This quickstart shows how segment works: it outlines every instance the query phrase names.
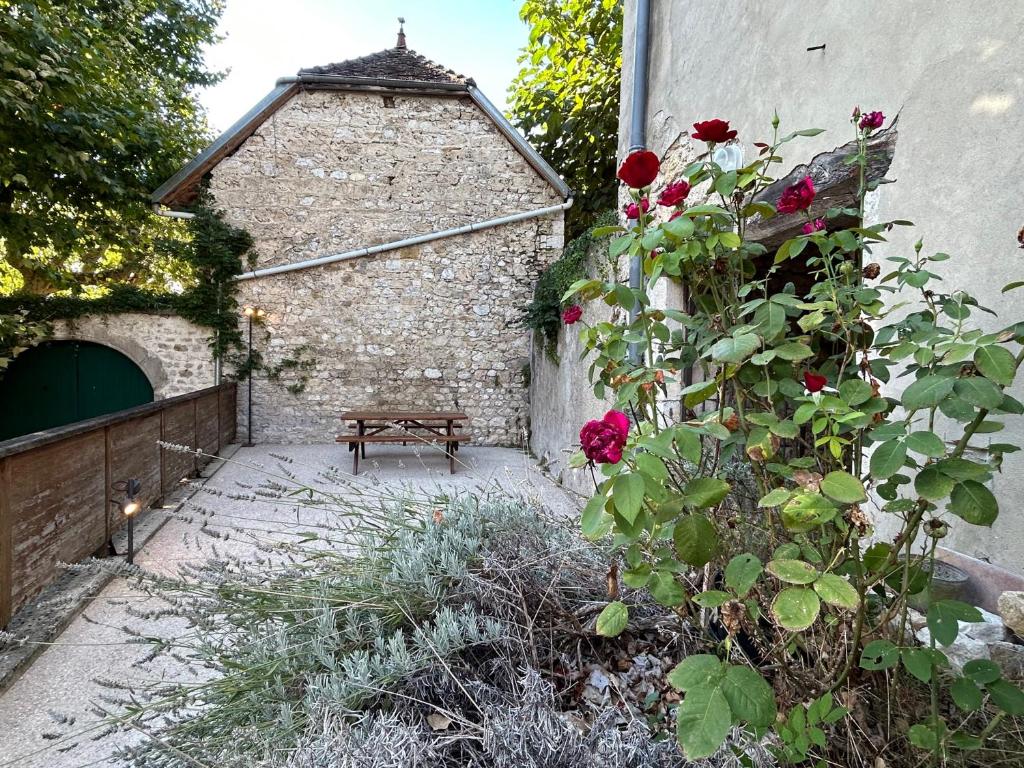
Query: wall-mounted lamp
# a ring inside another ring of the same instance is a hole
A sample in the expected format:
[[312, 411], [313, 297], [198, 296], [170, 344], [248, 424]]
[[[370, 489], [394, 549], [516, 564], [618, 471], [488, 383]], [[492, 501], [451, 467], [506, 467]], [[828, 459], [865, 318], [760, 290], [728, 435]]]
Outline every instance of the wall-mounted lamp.
[[134, 546], [133, 526], [135, 517], [141, 509], [141, 504], [136, 498], [141, 491], [141, 481], [132, 477], [131, 479], [114, 482], [111, 486], [112, 490], [125, 494], [123, 500], [111, 499], [111, 503], [117, 506], [122, 514], [127, 518], [127, 549], [126, 560], [127, 564], [133, 564]]
[[260, 321], [266, 314], [264, 310], [258, 307], [252, 306], [245, 306], [243, 309], [243, 315], [247, 318], [248, 324], [248, 360], [249, 364], [248, 377], [247, 435], [247, 441], [243, 446], [248, 447], [253, 447], [252, 432], [252, 384], [254, 375], [253, 354], [253, 325], [254, 321]]

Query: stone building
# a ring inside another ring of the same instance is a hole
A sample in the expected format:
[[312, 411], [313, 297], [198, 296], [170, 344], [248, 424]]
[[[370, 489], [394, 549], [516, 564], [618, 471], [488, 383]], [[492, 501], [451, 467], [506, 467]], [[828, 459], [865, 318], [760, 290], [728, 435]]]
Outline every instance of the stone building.
[[[559, 255], [563, 242], [563, 211], [571, 203], [568, 187], [469, 80], [409, 50], [400, 32], [397, 47], [352, 60], [307, 69], [279, 81], [267, 97], [152, 195], [154, 204], [186, 210], [204, 179], [226, 219], [252, 233], [257, 259], [239, 283], [239, 302], [263, 308], [267, 316], [253, 336], [269, 369], [304, 359], [310, 369], [284, 367], [275, 382], [259, 374], [254, 380], [253, 439], [272, 442], [329, 441], [339, 431], [338, 413], [356, 407], [463, 409], [471, 418], [474, 437], [485, 444], [521, 444], [527, 426], [529, 335], [515, 322], [540, 272]], [[243, 406], [239, 428], [247, 422]]]

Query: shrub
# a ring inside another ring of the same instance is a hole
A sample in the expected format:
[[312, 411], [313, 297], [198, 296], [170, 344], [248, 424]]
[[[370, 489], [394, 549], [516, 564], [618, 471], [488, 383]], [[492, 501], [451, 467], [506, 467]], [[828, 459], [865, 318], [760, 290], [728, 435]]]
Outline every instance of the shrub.
[[[628, 157], [618, 175], [631, 185], [633, 219], [627, 227], [608, 227], [610, 275], [624, 256], [642, 260], [642, 285], [581, 278], [562, 300], [599, 300], [635, 313], [631, 319], [583, 328], [581, 338], [592, 354], [595, 394], [614, 397], [616, 410], [582, 431], [583, 449], [573, 462], [601, 469], [581, 526], [594, 539], [613, 532], [627, 566], [621, 577], [631, 587], [646, 587], [659, 602], [719, 633], [722, 643], [711, 653], [686, 658], [670, 676], [684, 696], [678, 715], [678, 739], [691, 760], [713, 754], [734, 725], [758, 733], [775, 729], [778, 758], [795, 763], [827, 754], [824, 731], [847, 714], [835, 696], [853, 681], [880, 682], [879, 670], [895, 672], [902, 687], [925, 686], [926, 713], [910, 710], [909, 742], [937, 761], [976, 748], [1003, 718], [1024, 714], [1024, 695], [990, 662], [978, 662], [953, 675], [941, 648], [956, 640], [959, 621], [981, 621], [977, 608], [951, 600], [932, 601], [926, 612], [932, 640], [923, 648], [910, 635], [907, 597], [925, 588], [936, 546], [952, 523], [991, 526], [999, 510], [987, 485], [1014, 444], [993, 442], [985, 459], [966, 452], [974, 436], [998, 431], [1024, 407], [1007, 393], [1024, 356], [1024, 332], [1016, 322], [988, 334], [971, 323], [982, 308], [967, 292], [942, 286], [937, 270], [950, 256], [926, 253], [919, 241], [911, 253], [892, 253], [886, 273], [869, 258], [890, 230], [910, 222], [864, 223], [864, 198], [879, 183], [868, 181], [869, 147], [881, 113], [853, 114], [853, 167], [857, 202], [837, 209], [816, 205], [813, 179], [803, 178], [779, 192], [768, 173], [784, 144], [819, 130], [797, 131], [780, 138], [776, 117], [771, 140], [748, 166], [727, 172], [708, 158], [691, 164], [661, 203], [673, 217], [659, 224], [650, 197], [658, 160], [649, 151]], [[747, 236], [753, 222], [791, 215], [804, 233], [783, 242], [774, 255]], [[746, 513], [733, 502], [729, 465], [748, 463], [757, 491], [756, 511]], [[650, 301], [654, 286], [668, 279], [688, 288], [692, 310], [658, 309]], [[670, 384], [691, 366], [698, 380], [680, 390], [689, 418], [674, 423], [663, 415]], [[900, 525], [895, 539], [872, 542], [871, 497]], [[608, 605], [598, 629], [614, 635], [630, 626], [624, 601]], [[697, 125], [712, 158], [715, 144], [736, 136], [722, 120]], [[793, 264], [814, 281], [802, 291], [781, 277], [781, 268]], [[687, 206], [688, 190], [703, 185], [712, 200]]]

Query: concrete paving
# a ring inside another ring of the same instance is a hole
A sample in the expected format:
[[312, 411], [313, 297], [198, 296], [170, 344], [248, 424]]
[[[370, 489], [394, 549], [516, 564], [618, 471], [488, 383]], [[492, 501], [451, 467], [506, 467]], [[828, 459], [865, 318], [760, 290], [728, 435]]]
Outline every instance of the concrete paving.
[[[351, 456], [343, 446], [330, 445], [243, 447], [227, 461], [136, 555], [136, 563], [149, 570], [172, 573], [184, 562], [201, 560], [215, 549], [246, 557], [267, 541], [286, 541], [322, 525], [334, 525], [352, 517], [345, 512], [353, 500], [368, 504], [403, 496], [499, 489], [534, 500], [557, 514], [578, 515], [577, 502], [539, 472], [531, 458], [516, 450], [470, 446], [461, 448], [456, 475], [449, 475], [446, 457], [431, 447], [369, 446], [358, 477], [350, 476]], [[0, 696], [0, 768], [81, 768], [118, 763], [109, 759], [117, 744], [146, 736], [133, 731], [111, 733], [98, 709], [111, 709], [104, 699], [112, 692], [103, 684], [178, 679], [182, 669], [170, 660], [139, 665], [148, 648], [128, 641], [124, 626], [151, 635], [168, 636], [184, 629], [179, 620], [138, 618], [135, 614], [158, 602], [132, 588], [124, 578], [115, 578]], [[283, 489], [299, 486], [314, 488], [311, 505], [309, 493], [288, 497]]]

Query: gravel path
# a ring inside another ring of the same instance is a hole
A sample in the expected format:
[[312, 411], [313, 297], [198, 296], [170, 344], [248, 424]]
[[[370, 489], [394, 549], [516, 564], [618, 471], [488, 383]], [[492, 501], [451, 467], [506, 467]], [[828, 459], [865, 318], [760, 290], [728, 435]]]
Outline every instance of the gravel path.
[[[457, 474], [448, 475], [446, 457], [432, 449], [397, 446], [370, 446], [358, 479], [347, 474], [352, 461], [345, 448], [333, 445], [243, 447], [207, 481], [178, 516], [173, 516], [136, 556], [136, 564], [151, 570], [173, 573], [182, 562], [201, 560], [213, 548], [249, 557], [260, 542], [286, 539], [337, 516], [331, 509], [313, 510], [267, 495], [264, 487], [270, 474], [282, 485], [306, 484], [351, 497], [498, 487], [537, 500], [554, 513], [578, 515], [573, 499], [538, 472], [532, 459], [514, 449], [463, 447]], [[139, 619], [127, 611], [143, 609], [156, 602], [132, 589], [123, 578], [114, 579], [0, 697], [0, 768], [78, 768], [106, 764], [117, 740], [145, 737], [141, 734], [108, 733], [95, 707], [107, 707], [103, 698], [111, 693], [100, 681], [174, 680], [183, 670], [170, 660], [136, 666], [146, 653], [146, 647], [127, 642], [122, 627], [128, 626], [149, 635], [171, 636], [183, 628], [178, 620]], [[201, 535], [203, 524], [214, 536]]]

